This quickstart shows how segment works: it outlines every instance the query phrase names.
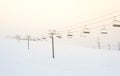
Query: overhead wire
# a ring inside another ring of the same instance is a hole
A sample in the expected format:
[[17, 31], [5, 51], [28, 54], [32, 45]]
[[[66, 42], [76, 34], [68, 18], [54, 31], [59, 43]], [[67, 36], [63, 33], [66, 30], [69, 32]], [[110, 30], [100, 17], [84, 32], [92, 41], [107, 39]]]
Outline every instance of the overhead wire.
[[109, 18], [97, 21], [87, 24], [81, 24], [81, 26], [79, 26], [65, 30], [61, 31], [62, 32], [68, 31], [71, 30], [69, 31], [73, 30], [87, 26], [87, 27], [93, 24], [96, 24], [101, 22], [104, 21], [112, 19], [114, 17], [111, 17]]
[[[120, 11], [120, 10], [119, 10], [108, 14], [106, 14], [102, 16], [97, 17], [90, 20], [85, 21], [74, 24], [73, 25], [60, 28], [53, 29], [51, 30], [56, 30], [58, 32], [63, 33], [67, 33], [69, 31], [74, 31], [72, 30], [76, 31], [76, 29], [83, 28], [84, 28], [86, 24], [87, 27], [91, 25], [91, 26], [101, 22], [104, 21], [106, 21], [112, 19], [114, 20], [115, 17], [120, 16], [120, 14], [112, 16], [111, 15], [117, 13], [119, 13]], [[47, 32], [41, 35], [45, 35], [46, 37], [46, 34], [50, 33], [48, 32], [50, 31]], [[112, 17], [106, 18], [102, 18], [104, 17], [108, 17], [106, 16], [110, 16]], [[99, 26], [94, 26], [97, 27]], [[79, 26], [77, 26], [78, 24]], [[100, 19], [101, 18], [103, 19]], [[101, 20], [98, 20], [99, 19]], [[76, 26], [75, 27], [75, 25], [76, 25]], [[80, 26], [80, 25], [81, 25], [82, 26]]]
[[96, 20], [100, 18], [101, 18], [112, 15], [113, 14], [120, 13], [120, 10], [119, 10], [112, 12], [98, 17], [85, 21], [79, 22], [70, 26], [60, 27], [62, 28], [56, 28], [56, 30], [62, 30], [68, 28], [75, 27], [75, 25], [83, 24], [84, 23]]
[[[80, 29], [72, 31], [70, 32], [74, 33], [83, 32], [83, 29], [85, 28], [80, 28]], [[102, 26], [100, 25], [98, 26], [96, 26], [88, 29], [92, 30], [95, 29], [98, 29]], [[103, 25], [107, 26], [112, 24], [112, 21], [111, 23], [105, 24]], [[66, 34], [67, 34], [67, 32], [63, 33]]]

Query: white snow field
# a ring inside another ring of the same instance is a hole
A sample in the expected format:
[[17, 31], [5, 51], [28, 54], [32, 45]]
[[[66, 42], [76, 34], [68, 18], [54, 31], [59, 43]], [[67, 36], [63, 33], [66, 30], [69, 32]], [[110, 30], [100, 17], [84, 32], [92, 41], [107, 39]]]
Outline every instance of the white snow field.
[[94, 49], [90, 48], [86, 48], [74, 45], [68, 45], [60, 43], [61, 44], [56, 43], [55, 48], [55, 54], [56, 58], [54, 59], [52, 58], [51, 53], [51, 44], [48, 42], [31, 42], [30, 49], [31, 50], [27, 50], [27, 44], [24, 40], [24, 43], [23, 41], [19, 43], [15, 40], [13, 40], [1, 38], [0, 41], [0, 76], [120, 76], [120, 51], [112, 50], [113, 51]]

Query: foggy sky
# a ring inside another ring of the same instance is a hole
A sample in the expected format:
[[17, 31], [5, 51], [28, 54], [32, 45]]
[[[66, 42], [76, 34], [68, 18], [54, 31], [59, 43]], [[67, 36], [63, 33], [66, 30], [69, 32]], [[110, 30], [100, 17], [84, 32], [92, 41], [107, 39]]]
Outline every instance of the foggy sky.
[[53, 29], [58, 27], [69, 26], [76, 23], [94, 18], [98, 16], [99, 16], [115, 11], [119, 10], [120, 4], [119, 6], [120, 1], [118, 0], [43, 0], [45, 1], [41, 0], [1, 0], [0, 3], [0, 33], [7, 34], [29, 34], [27, 33], [34, 34], [40, 34], [44, 32], [48, 31], [48, 29]]

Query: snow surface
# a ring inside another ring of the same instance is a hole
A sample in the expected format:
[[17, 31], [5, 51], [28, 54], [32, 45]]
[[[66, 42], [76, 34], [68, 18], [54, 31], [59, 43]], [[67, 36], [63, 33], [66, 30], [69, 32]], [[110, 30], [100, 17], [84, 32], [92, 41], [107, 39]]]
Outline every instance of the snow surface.
[[51, 46], [50, 42], [45, 41], [41, 42], [31, 42], [30, 49], [31, 50], [27, 50], [27, 43], [25, 42], [21, 42], [19, 43], [15, 40], [13, 40], [1, 38], [0, 41], [0, 76], [120, 76], [120, 51], [113, 51], [94, 49], [90, 48], [86, 48], [74, 45], [61, 44], [56, 44], [55, 49], [55, 54], [56, 58], [54, 59], [52, 59], [51, 52]]

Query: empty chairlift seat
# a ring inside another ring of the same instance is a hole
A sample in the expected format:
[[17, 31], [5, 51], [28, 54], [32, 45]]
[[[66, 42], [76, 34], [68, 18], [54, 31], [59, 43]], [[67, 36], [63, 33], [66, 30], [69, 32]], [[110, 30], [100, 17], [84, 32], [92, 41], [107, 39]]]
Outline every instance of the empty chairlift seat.
[[70, 32], [68, 32], [67, 35], [68, 38], [72, 38], [73, 36], [74, 35]]
[[46, 37], [42, 37], [43, 41], [44, 40], [48, 39]]
[[101, 34], [108, 34], [108, 32], [106, 28], [105, 27], [104, 25], [103, 28], [100, 30]]
[[41, 38], [43, 40], [47, 40], [47, 37], [43, 35]]
[[101, 34], [107, 34], [109, 33], [105, 30], [103, 30], [102, 29]]
[[84, 28], [83, 31], [84, 34], [90, 34], [90, 30], [88, 28]]
[[114, 27], [120, 27], [120, 24], [113, 24]]
[[62, 39], [62, 36], [59, 34], [57, 34], [56, 37], [60, 39]]
[[113, 25], [113, 27], [120, 27], [120, 21], [116, 20], [114, 20]]

